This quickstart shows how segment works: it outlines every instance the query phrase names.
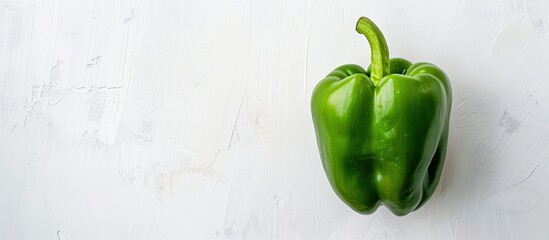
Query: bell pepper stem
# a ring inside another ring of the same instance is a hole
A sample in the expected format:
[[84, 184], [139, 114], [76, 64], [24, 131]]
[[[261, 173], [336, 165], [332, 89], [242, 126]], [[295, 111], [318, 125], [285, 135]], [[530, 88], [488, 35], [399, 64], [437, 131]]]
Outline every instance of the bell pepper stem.
[[361, 34], [365, 35], [369, 43], [371, 50], [371, 73], [370, 78], [374, 85], [377, 86], [379, 82], [384, 76], [389, 74], [389, 53], [387, 44], [385, 39], [380, 29], [369, 19], [365, 17], [361, 17], [358, 21], [356, 27], [356, 31]]

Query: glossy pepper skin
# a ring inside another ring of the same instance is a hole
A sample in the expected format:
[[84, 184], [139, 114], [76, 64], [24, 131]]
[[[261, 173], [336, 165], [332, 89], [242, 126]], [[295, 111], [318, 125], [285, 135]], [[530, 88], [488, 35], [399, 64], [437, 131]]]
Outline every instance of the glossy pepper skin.
[[331, 186], [340, 198], [352, 209], [363, 214], [373, 213], [381, 204], [385, 205], [390, 211], [399, 216], [405, 215], [417, 209], [425, 203], [433, 193], [439, 181], [445, 158], [448, 138], [449, 119], [451, 104], [451, 87], [447, 77], [441, 69], [430, 63], [418, 63], [412, 64], [406, 60], [398, 58], [389, 59], [386, 42], [381, 32], [373, 22], [363, 16], [357, 23], [357, 31], [366, 36], [372, 51], [372, 64], [368, 71], [357, 65], [344, 65], [337, 68], [318, 84], [313, 92], [311, 106], [317, 141], [323, 166]]

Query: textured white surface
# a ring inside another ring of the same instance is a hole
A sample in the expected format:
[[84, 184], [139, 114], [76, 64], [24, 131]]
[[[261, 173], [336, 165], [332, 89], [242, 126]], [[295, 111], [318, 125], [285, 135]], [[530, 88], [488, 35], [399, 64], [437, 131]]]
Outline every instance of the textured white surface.
[[[547, 239], [549, 232], [549, 1], [543, 0], [519, 0], [399, 1], [183, 0], [156, 1], [142, 0], [35, 0], [1, 0], [0, 5], [0, 239]], [[378, 23], [388, 40], [391, 56], [435, 63], [447, 72], [453, 85], [454, 99], [448, 157], [441, 183], [435, 195], [422, 209], [404, 217], [395, 217], [382, 207], [373, 216], [358, 215], [345, 206], [331, 190], [320, 164], [309, 109], [311, 89], [332, 69], [344, 63], [369, 64], [368, 42], [354, 31], [354, 23], [363, 14]]]

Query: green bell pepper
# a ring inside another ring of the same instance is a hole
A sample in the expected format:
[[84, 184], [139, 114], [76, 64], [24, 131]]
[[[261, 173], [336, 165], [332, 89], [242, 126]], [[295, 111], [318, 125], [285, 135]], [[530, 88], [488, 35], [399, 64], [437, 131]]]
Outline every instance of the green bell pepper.
[[343, 65], [333, 71], [316, 86], [312, 95], [311, 108], [320, 155], [325, 172], [332, 187], [338, 196], [351, 208], [357, 212], [364, 214], [371, 214], [382, 204], [397, 216], [405, 215], [417, 209], [425, 203], [433, 193], [439, 181], [446, 154], [451, 103], [451, 88], [448, 78], [442, 70], [430, 63], [411, 63], [405, 59], [397, 58], [389, 59], [388, 48], [384, 37], [378, 27], [369, 19], [361, 17], [355, 27], [358, 32], [365, 35], [371, 47], [371, 65], [367, 71], [357, 65]]

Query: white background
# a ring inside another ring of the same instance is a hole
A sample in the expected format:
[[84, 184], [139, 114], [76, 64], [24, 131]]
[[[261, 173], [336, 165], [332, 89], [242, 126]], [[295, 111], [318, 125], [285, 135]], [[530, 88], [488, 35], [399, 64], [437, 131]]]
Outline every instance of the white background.
[[[372, 1], [205, 0], [87, 0], [0, 0], [0, 239], [481, 239], [548, 239], [549, 229], [549, 0]], [[309, 107], [310, 96], [315, 84], [334, 68], [347, 62], [368, 66], [370, 55], [367, 40], [353, 30], [357, 19], [364, 14], [376, 22], [386, 35], [391, 56], [435, 63], [449, 75], [454, 92], [448, 156], [440, 185], [431, 200], [420, 210], [398, 218], [382, 207], [373, 215], [358, 215], [342, 203], [331, 190], [320, 163]]]

